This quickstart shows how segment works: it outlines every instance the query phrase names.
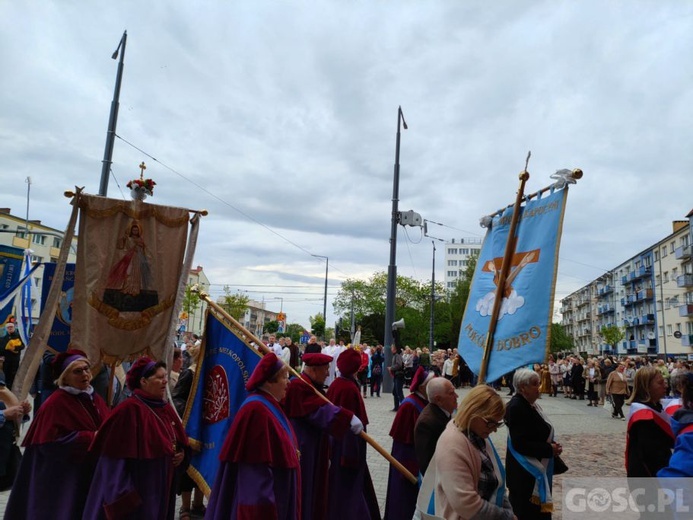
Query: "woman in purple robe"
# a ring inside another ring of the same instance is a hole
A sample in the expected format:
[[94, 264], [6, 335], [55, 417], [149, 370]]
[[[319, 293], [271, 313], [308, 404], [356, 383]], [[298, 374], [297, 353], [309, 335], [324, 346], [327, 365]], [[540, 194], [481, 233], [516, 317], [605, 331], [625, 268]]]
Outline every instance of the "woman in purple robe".
[[77, 350], [69, 350], [56, 356], [51, 366], [58, 387], [42, 405], [35, 417], [24, 440], [25, 452], [5, 513], [5, 519], [31, 518], [39, 520], [43, 519], [70, 520], [81, 518], [96, 460], [87, 452], [96, 432], [109, 414], [108, 407], [102, 398], [94, 392], [91, 382], [90, 364], [84, 352]]
[[136, 361], [128, 372], [126, 382], [133, 394], [114, 409], [110, 416], [100, 428], [89, 450], [99, 457], [83, 516], [84, 520], [109, 519], [152, 519], [173, 520], [175, 512], [175, 496], [172, 486], [175, 471], [184, 471], [190, 460], [190, 450], [187, 437], [175, 410], [164, 398], [168, 386], [166, 366], [164, 362], [156, 362], [147, 357], [142, 357]]
[[205, 517], [212, 520], [258, 520], [263, 519], [298, 520], [301, 514], [300, 469], [298, 447], [298, 442], [290, 423], [279, 404], [285, 395], [288, 384], [288, 367], [273, 353], [269, 353], [259, 362], [245, 388], [250, 392], [233, 421], [220, 454], [221, 463], [210, 498]]

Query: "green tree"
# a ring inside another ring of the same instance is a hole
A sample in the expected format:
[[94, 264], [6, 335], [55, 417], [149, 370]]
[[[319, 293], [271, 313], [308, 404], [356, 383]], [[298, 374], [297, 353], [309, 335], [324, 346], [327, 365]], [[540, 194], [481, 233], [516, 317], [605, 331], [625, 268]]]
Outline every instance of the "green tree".
[[610, 325], [602, 329], [600, 333], [606, 344], [610, 345], [613, 351], [616, 351], [618, 343], [622, 341], [625, 337], [625, 329], [618, 327], [614, 325]]
[[563, 326], [559, 323], [552, 323], [551, 326], [550, 349], [550, 353], [555, 354], [562, 352], [570, 351], [574, 351], [574, 345], [572, 337], [567, 334]]
[[279, 328], [279, 323], [275, 320], [267, 322], [264, 326], [263, 329], [265, 333], [273, 334], [277, 332]]
[[190, 315], [194, 313], [200, 305], [201, 301], [200, 298], [199, 293], [192, 291], [192, 286], [186, 286], [184, 296], [182, 303], [182, 307], [183, 311]]
[[293, 323], [287, 325], [283, 336], [287, 336], [291, 337], [292, 341], [298, 344], [303, 333], [305, 329], [302, 325]]
[[309, 318], [311, 325], [311, 330], [312, 334], [320, 338], [324, 339], [325, 333], [325, 321], [323, 316], [320, 312], [314, 317], [310, 316]]
[[248, 306], [249, 298], [247, 295], [238, 294], [231, 294], [230, 286], [224, 286], [224, 294], [222, 303], [220, 305], [226, 312], [236, 319], [240, 321], [243, 317]]

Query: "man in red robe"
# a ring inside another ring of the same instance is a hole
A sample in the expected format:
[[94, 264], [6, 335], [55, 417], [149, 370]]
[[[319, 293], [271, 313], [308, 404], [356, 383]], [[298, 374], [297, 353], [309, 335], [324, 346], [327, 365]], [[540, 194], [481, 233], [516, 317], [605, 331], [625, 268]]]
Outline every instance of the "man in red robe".
[[[329, 490], [339, 490], [339, 493], [329, 493], [328, 517], [332, 520], [348, 520], [355, 519], [372, 520], [381, 518], [377, 499], [366, 461], [367, 449], [365, 440], [356, 435], [346, 435], [339, 440], [332, 439], [331, 462], [329, 472]], [[364, 429], [368, 422], [364, 401], [359, 391], [359, 383], [355, 376], [363, 362], [361, 354], [355, 349], [348, 349], [341, 353], [337, 361], [337, 367], [341, 375], [333, 381], [328, 390], [327, 397], [334, 405], [342, 407], [354, 413], [364, 425]]]
[[[416, 456], [414, 434], [416, 422], [421, 412], [428, 403], [426, 391], [426, 384], [436, 375], [431, 371], [426, 371], [423, 367], [419, 367], [413, 377], [410, 386], [410, 395], [402, 401], [395, 417], [390, 432], [393, 442], [391, 454], [396, 459], [414, 475], [418, 475], [420, 471]], [[385, 520], [397, 520], [413, 517], [418, 493], [418, 487], [407, 479], [395, 468], [390, 466], [386, 499]]]
[[273, 352], [265, 355], [256, 367], [245, 387], [250, 393], [241, 406], [226, 437], [220, 456], [221, 464], [211, 495], [205, 518], [213, 520], [259, 520], [263, 519], [300, 520], [300, 470], [297, 438], [279, 403], [284, 398], [288, 384], [288, 368]]
[[320, 353], [308, 353], [303, 355], [304, 371], [299, 378], [293, 378], [289, 384], [284, 404], [284, 409], [292, 424], [298, 438], [301, 457], [301, 516], [303, 520], [322, 520], [327, 517], [328, 491], [329, 437], [342, 438], [350, 429], [355, 434], [359, 434], [363, 429], [363, 422], [352, 412], [329, 403], [324, 397], [324, 384], [329, 372], [331, 357]]

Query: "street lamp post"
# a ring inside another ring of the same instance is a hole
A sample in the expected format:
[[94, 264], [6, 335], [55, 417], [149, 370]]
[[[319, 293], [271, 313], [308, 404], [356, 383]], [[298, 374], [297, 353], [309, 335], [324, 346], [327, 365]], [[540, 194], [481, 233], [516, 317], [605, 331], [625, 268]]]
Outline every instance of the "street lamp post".
[[116, 79], [108, 126], [107, 137], [102, 164], [102, 170], [100, 182], [99, 195], [103, 196], [107, 195], [109, 175], [111, 166], [119, 106], [119, 99], [123, 72], [125, 51], [127, 39], [127, 31], [124, 31], [123, 35], [116, 50], [112, 55], [112, 59], [117, 59], [120, 50], [120, 58], [118, 66]]
[[430, 320], [429, 342], [429, 346], [430, 352], [433, 352], [434, 346], [434, 320], [435, 298], [435, 251], [436, 253], [435, 241], [432, 241], [433, 250], [432, 269], [431, 292]]
[[326, 263], [325, 278], [324, 290], [323, 313], [323, 317], [325, 325], [325, 329], [326, 331], [327, 324], [326, 309], [327, 299], [328, 277], [329, 258], [326, 256], [312, 254], [311, 256], [318, 258], [324, 258]]
[[[402, 125], [405, 130], [408, 128], [400, 105], [398, 109], [396, 144], [396, 150], [394, 171], [391, 222], [390, 249], [390, 258], [388, 270], [386, 301], [385, 332], [384, 330], [385, 365], [390, 367], [392, 360], [391, 346], [393, 340], [392, 325], [395, 320], [395, 306], [397, 270], [396, 263], [397, 229], [399, 221], [398, 203], [399, 197], [399, 163], [401, 128]], [[392, 391], [393, 383], [391, 376], [385, 376], [383, 383], [383, 388], [386, 393]]]

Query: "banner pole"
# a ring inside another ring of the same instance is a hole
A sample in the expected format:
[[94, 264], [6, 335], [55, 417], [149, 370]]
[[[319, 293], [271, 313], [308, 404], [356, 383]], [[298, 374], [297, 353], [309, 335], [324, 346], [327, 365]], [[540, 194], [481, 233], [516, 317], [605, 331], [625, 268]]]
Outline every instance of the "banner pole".
[[519, 217], [519, 212], [522, 201], [524, 197], [524, 191], [525, 185], [530, 176], [527, 170], [528, 163], [531, 156], [531, 151], [528, 153], [524, 170], [519, 175], [520, 183], [517, 194], [508, 234], [504, 256], [501, 267], [488, 331], [485, 342], [484, 351], [477, 384], [484, 384], [491, 353], [495, 331], [506, 285], [506, 281], [509, 275], [513, 256], [515, 251], [516, 243], [515, 233]]
[[[198, 293], [201, 299], [205, 301], [213, 308], [242, 332], [254, 343], [257, 349], [263, 356], [271, 352], [258, 337], [249, 331], [239, 322], [229, 314], [218, 304], [210, 298], [208, 294], [201, 290], [195, 285], [190, 290]], [[417, 484], [417, 478], [370, 436], [366, 433], [362, 431], [359, 435], [379, 453], [385, 458], [413, 484]], [[289, 364], [285, 363], [291, 373], [306, 384], [321, 398], [329, 404], [333, 404], [325, 395], [318, 391], [314, 386], [303, 379], [298, 372], [294, 369]]]

